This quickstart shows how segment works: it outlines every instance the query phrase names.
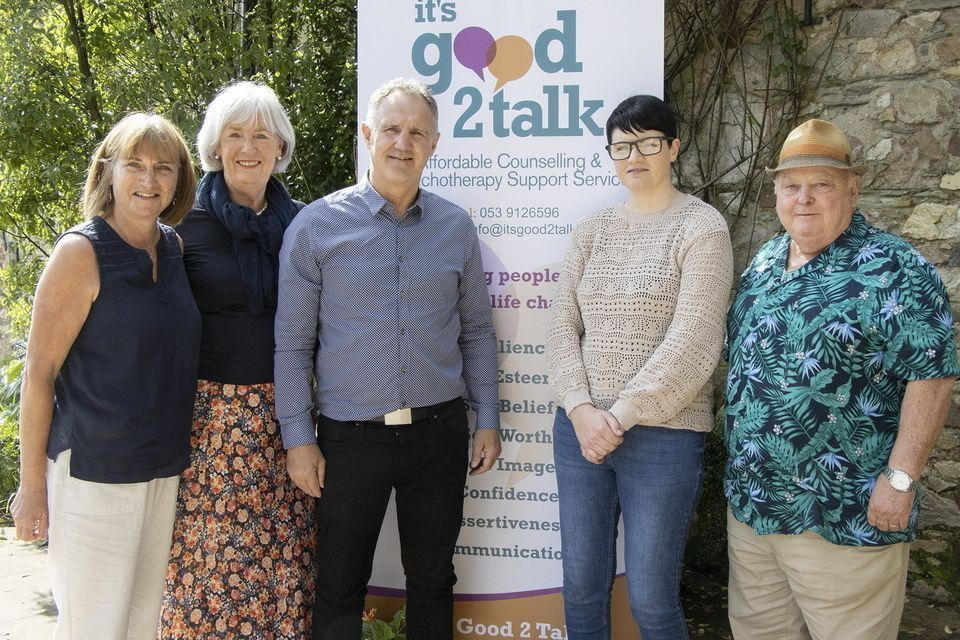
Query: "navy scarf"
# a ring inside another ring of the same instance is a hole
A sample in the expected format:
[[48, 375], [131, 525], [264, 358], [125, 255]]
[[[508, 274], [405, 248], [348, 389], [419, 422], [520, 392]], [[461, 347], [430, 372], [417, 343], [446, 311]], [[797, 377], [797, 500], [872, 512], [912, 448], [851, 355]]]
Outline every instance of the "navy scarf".
[[236, 204], [230, 200], [223, 171], [206, 173], [199, 182], [197, 190], [196, 206], [205, 210], [216, 219], [232, 236], [241, 279], [246, 289], [249, 309], [258, 316], [266, 306], [275, 307], [277, 302], [278, 256], [284, 232], [299, 210], [282, 183], [274, 177], [269, 178], [266, 189], [267, 208], [259, 215], [248, 207]]

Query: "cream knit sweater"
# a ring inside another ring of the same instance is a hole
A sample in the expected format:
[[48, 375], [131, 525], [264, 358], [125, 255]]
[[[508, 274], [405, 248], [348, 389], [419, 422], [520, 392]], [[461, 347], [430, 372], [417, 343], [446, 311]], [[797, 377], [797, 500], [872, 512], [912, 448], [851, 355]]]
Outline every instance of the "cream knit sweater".
[[574, 231], [553, 303], [547, 341], [551, 385], [567, 412], [583, 402], [611, 411], [625, 428], [639, 424], [707, 431], [713, 426], [711, 377], [721, 353], [727, 305], [731, 288], [733, 260], [728, 228], [720, 212], [694, 196], [679, 193], [664, 212], [645, 215], [631, 213], [621, 204], [588, 216]]

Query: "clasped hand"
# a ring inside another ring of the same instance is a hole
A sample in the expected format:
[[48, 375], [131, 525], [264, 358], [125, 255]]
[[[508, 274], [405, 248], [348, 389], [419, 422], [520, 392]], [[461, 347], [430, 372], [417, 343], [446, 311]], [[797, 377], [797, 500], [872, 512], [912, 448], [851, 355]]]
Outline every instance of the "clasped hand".
[[568, 414], [581, 447], [581, 452], [585, 459], [595, 464], [599, 464], [623, 442], [624, 431], [616, 417], [608, 411], [599, 409], [589, 404], [580, 404]]

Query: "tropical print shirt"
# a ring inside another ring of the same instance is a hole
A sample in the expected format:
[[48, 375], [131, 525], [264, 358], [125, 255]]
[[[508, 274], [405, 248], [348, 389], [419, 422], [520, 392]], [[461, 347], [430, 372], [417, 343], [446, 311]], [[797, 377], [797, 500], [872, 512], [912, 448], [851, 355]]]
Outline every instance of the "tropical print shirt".
[[823, 252], [798, 270], [785, 271], [790, 236], [779, 236], [764, 245], [743, 274], [728, 316], [726, 437], [728, 456], [725, 472], [725, 494], [735, 517], [761, 534], [798, 534], [809, 529], [835, 545], [876, 546], [912, 540], [916, 535], [919, 501], [915, 501], [908, 530], [884, 533], [867, 523], [867, 507], [876, 479], [887, 462], [897, 436], [900, 409], [907, 381], [960, 375], [952, 326], [953, 320], [945, 289], [937, 271], [906, 241], [874, 227], [857, 210], [849, 227]]

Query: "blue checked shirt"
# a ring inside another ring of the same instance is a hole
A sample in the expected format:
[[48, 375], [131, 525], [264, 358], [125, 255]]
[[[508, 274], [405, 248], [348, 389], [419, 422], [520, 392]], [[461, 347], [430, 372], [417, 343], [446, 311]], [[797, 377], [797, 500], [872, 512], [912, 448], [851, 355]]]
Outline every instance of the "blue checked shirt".
[[276, 407], [285, 449], [316, 442], [314, 410], [337, 421], [363, 420], [402, 408], [428, 406], [465, 395], [476, 413], [477, 429], [499, 428], [496, 341], [476, 230], [465, 210], [423, 189], [403, 220], [396, 217], [392, 207], [364, 178], [358, 185], [338, 191], [305, 207], [286, 231], [280, 256], [275, 365]]

